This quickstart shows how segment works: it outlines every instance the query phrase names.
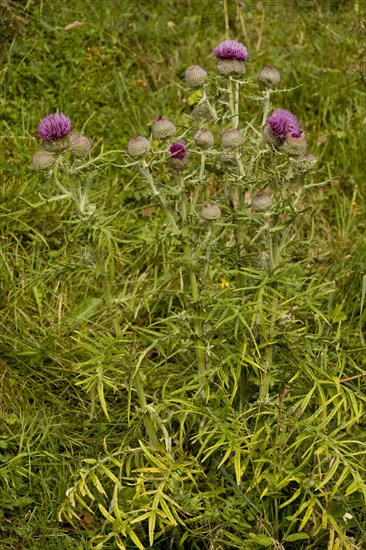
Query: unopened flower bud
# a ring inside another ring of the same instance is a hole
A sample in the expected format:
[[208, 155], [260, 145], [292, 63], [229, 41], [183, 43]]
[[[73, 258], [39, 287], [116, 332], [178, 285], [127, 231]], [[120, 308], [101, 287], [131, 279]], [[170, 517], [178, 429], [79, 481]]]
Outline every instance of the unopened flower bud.
[[243, 137], [240, 131], [236, 129], [228, 129], [223, 132], [222, 137], [222, 146], [225, 148], [235, 148], [241, 146], [243, 143]]
[[246, 70], [245, 64], [243, 61], [236, 59], [218, 59], [217, 64], [217, 69], [220, 74], [224, 76], [237, 75], [243, 75]]
[[211, 131], [206, 129], [199, 129], [194, 136], [194, 139], [197, 146], [202, 148], [205, 149], [212, 147], [214, 143], [214, 137]]
[[202, 207], [201, 213], [202, 217], [206, 219], [207, 220], [213, 220], [218, 219], [221, 215], [221, 210], [219, 206], [214, 203], [209, 202]]
[[262, 68], [258, 76], [259, 81], [267, 86], [270, 86], [279, 84], [280, 80], [280, 73], [278, 69], [274, 67], [270, 66], [267, 66]]
[[306, 152], [297, 159], [302, 168], [309, 170], [311, 169], [317, 164], [318, 160], [316, 156], [310, 152]]
[[268, 193], [264, 192], [258, 192], [252, 197], [251, 206], [252, 210], [256, 212], [262, 212], [270, 209], [272, 205], [272, 198]]
[[81, 134], [76, 133], [72, 133], [70, 136], [70, 150], [74, 156], [82, 158], [87, 157], [89, 154], [91, 146], [90, 140], [85, 136]]
[[151, 147], [149, 140], [143, 136], [133, 136], [129, 141], [127, 147], [129, 155], [133, 157], [138, 157], [146, 155], [150, 151]]
[[174, 124], [170, 119], [159, 116], [157, 116], [154, 121], [152, 126], [152, 130], [154, 139], [163, 139], [174, 136], [176, 133], [176, 128]]
[[299, 132], [295, 132], [288, 135], [283, 143], [282, 148], [287, 154], [292, 155], [299, 156], [303, 155], [306, 151], [307, 145], [306, 139], [303, 133]]
[[202, 86], [205, 82], [207, 78], [207, 72], [201, 67], [197, 65], [193, 65], [188, 67], [185, 71], [185, 80], [188, 86], [193, 88]]
[[184, 171], [188, 164], [188, 158], [186, 157], [181, 159], [179, 158], [171, 158], [170, 160], [170, 164], [173, 169], [177, 171]]
[[203, 102], [195, 106], [191, 113], [192, 117], [197, 118], [208, 120], [208, 119], [212, 118], [209, 108], [206, 103]]
[[41, 171], [51, 169], [55, 162], [55, 156], [51, 152], [40, 150], [35, 153], [33, 157], [33, 165], [35, 169]]

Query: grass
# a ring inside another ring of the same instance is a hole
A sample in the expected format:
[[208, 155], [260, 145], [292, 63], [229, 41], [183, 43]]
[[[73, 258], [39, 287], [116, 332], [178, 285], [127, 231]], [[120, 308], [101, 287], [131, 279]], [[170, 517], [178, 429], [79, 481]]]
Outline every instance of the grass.
[[[292, 110], [303, 121], [311, 149], [319, 160], [321, 177], [329, 182], [307, 194], [304, 215], [296, 221], [297, 242], [289, 257], [289, 271], [284, 272], [284, 283], [307, 332], [280, 336], [272, 401], [259, 414], [253, 398], [242, 415], [235, 415], [236, 393], [230, 393], [242, 356], [256, 357], [248, 327], [258, 313], [257, 305], [271, 288], [250, 256], [247, 262], [248, 304], [241, 318], [237, 315], [243, 301], [233, 285], [237, 259], [222, 239], [212, 253], [219, 259], [212, 275], [214, 292], [204, 292], [200, 306], [217, 330], [211, 341], [217, 371], [211, 373], [213, 399], [207, 409], [193, 398], [198, 390], [193, 363], [191, 321], [202, 314], [190, 309], [189, 296], [182, 289], [182, 260], [171, 237], [161, 231], [162, 217], [135, 171], [118, 168], [125, 160], [119, 152], [97, 170], [90, 170], [90, 202], [96, 205], [98, 221], [79, 221], [70, 202], [49, 199], [57, 194], [49, 178], [32, 170], [32, 156], [37, 148], [36, 128], [43, 115], [59, 110], [69, 115], [78, 131], [83, 128], [93, 142], [93, 152], [123, 150], [132, 134], [150, 135], [149, 125], [158, 112], [172, 118], [184, 129], [194, 96], [183, 91], [181, 77], [187, 65], [198, 63], [214, 72], [213, 47], [225, 37], [221, 5], [209, 2], [118, 2], [110, 0], [19, 2], [7, 0], [2, 4], [1, 135], [1, 180], [3, 189], [1, 223], [0, 531], [3, 548], [83, 549], [110, 536], [105, 513], [90, 503], [91, 512], [78, 501], [78, 520], [56, 520], [70, 486], [82, 499], [83, 481], [99, 505], [107, 506], [98, 481], [113, 495], [113, 474], [122, 479], [121, 506], [133, 498], [133, 471], [146, 467], [151, 470], [138, 479], [145, 509], [158, 502], [161, 517], [169, 513], [159, 500], [155, 501], [154, 469], [165, 472], [163, 492], [186, 512], [187, 535], [181, 526], [160, 531], [155, 548], [263, 548], [279, 534], [286, 549], [361, 549], [366, 545], [363, 485], [364, 468], [365, 274], [364, 88], [365, 84], [364, 10], [359, 2], [248, 3], [246, 14], [235, 2], [229, 2], [230, 35], [245, 42], [251, 55], [247, 71], [253, 76], [264, 64], [276, 64], [289, 91], [277, 105]], [[358, 472], [360, 478], [347, 498], [337, 499], [339, 472]], [[309, 538], [285, 539], [296, 532], [308, 509], [309, 523], [326, 522], [315, 535], [305, 521], [303, 531]], [[166, 446], [154, 455], [145, 423], [148, 418]], [[334, 525], [311, 510], [317, 499], [345, 534], [342, 540]], [[242, 106], [246, 121], [255, 116], [259, 106], [249, 99]], [[282, 516], [281, 505], [300, 488], [304, 489]], [[299, 466], [281, 494], [278, 486], [295, 465]], [[149, 525], [135, 531], [149, 548]], [[326, 494], [312, 492], [312, 484], [325, 481]], [[151, 410], [147, 412], [140, 399], [142, 385]], [[117, 548], [115, 538], [106, 539], [103, 548]], [[250, 375], [249, 384], [254, 395], [258, 376]], [[265, 436], [252, 439], [262, 421]], [[143, 445], [136, 455], [128, 454], [141, 439]], [[310, 441], [314, 443], [315, 459], [306, 453]], [[283, 393], [290, 380], [293, 388], [289, 397]], [[340, 457], [343, 462], [337, 473], [332, 467]], [[247, 333], [246, 349], [237, 347]], [[191, 476], [192, 485], [182, 478], [182, 471]], [[217, 181], [210, 190], [219, 197]], [[243, 473], [257, 482], [249, 486]], [[173, 442], [174, 461], [167, 450]], [[131, 536], [128, 548], [137, 546]], [[83, 24], [64, 28], [77, 20]], [[218, 329], [223, 343], [217, 346]], [[285, 457], [284, 448], [295, 451]]]

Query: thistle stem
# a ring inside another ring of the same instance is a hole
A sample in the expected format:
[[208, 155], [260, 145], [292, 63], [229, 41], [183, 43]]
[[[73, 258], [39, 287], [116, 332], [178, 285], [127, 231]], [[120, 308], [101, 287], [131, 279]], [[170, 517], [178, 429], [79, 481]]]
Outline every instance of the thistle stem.
[[[199, 179], [199, 183], [195, 188], [192, 201], [192, 211], [194, 211], [196, 207], [202, 187], [203, 187], [205, 170], [205, 166], [206, 156], [204, 151], [200, 151], [200, 166]], [[207, 201], [207, 196], [205, 196], [205, 200]]]
[[[259, 395], [259, 400], [262, 404], [268, 400], [271, 381], [271, 374], [273, 359], [273, 342], [275, 330], [275, 325], [277, 317], [276, 311], [277, 305], [277, 298], [273, 295], [270, 306], [271, 308], [269, 332], [267, 338], [269, 342], [265, 348], [264, 354], [265, 372], [263, 373], [261, 383]], [[276, 231], [271, 233], [269, 228], [268, 233], [269, 265], [272, 274], [277, 267], [279, 262], [279, 257], [278, 234]], [[274, 216], [273, 221], [273, 227], [275, 227], [278, 220], [278, 216]], [[276, 289], [276, 283], [272, 283], [272, 290]]]
[[72, 198], [72, 193], [64, 187], [61, 183], [58, 178], [58, 169], [59, 163], [56, 163], [55, 168], [54, 166], [53, 177], [55, 185], [58, 187], [59, 191], [60, 190], [65, 194]]
[[266, 87], [264, 94], [264, 99], [263, 114], [261, 128], [263, 129], [266, 123], [267, 118], [269, 113], [270, 107], [271, 88], [270, 87]]
[[227, 86], [228, 100], [231, 116], [231, 121], [234, 126], [234, 124], [236, 116], [235, 108], [234, 95], [233, 82], [231, 77], [229, 76], [227, 79]]
[[217, 114], [214, 107], [211, 104], [207, 96], [206, 87], [206, 85], [203, 85], [202, 90], [202, 103], [206, 105], [208, 105], [207, 106], [212, 117], [215, 123], [216, 121], [217, 123]]
[[229, 22], [228, 9], [228, 5], [227, 0], [224, 0], [223, 5], [224, 16], [225, 28], [225, 39], [228, 40], [229, 38]]
[[[196, 306], [199, 299], [199, 292], [197, 280], [191, 248], [189, 242], [189, 229], [186, 222], [187, 214], [187, 203], [184, 180], [180, 174], [181, 202], [181, 217], [183, 241], [183, 250], [187, 263], [187, 268], [189, 276], [192, 302]], [[196, 310], [194, 318], [195, 347], [198, 366], [198, 372], [200, 377], [205, 378], [206, 370], [206, 365], [204, 351], [204, 345], [202, 339], [202, 321], [200, 317], [200, 312]]]
[[148, 183], [151, 191], [153, 195], [158, 201], [160, 205], [167, 217], [175, 233], [179, 235], [180, 231], [172, 215], [172, 214], [168, 208], [164, 198], [159, 192], [156, 187], [154, 182], [150, 171], [145, 159], [140, 161], [140, 167], [141, 171]]
[[113, 301], [112, 296], [110, 283], [108, 279], [108, 275], [105, 271], [104, 266], [102, 266], [102, 285], [106, 304], [110, 314], [112, 318], [112, 322], [116, 338], [120, 338], [121, 332], [120, 326], [115, 313], [115, 309], [113, 305]]

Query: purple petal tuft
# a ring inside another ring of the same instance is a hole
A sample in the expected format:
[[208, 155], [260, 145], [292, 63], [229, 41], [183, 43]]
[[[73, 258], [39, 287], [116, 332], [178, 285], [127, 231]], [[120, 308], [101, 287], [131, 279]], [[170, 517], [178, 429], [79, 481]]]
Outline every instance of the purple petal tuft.
[[283, 143], [285, 140], [288, 134], [292, 134], [294, 138], [295, 137], [300, 137], [301, 133], [300, 126], [297, 117], [287, 110], [283, 109], [276, 109], [270, 117], [268, 117], [266, 122], [267, 126], [270, 131], [276, 138], [279, 142]]
[[235, 59], [241, 61], [246, 61], [248, 54], [246, 47], [241, 43], [234, 40], [229, 40], [221, 42], [214, 50], [214, 53], [217, 58], [222, 59]]
[[39, 137], [47, 141], [50, 141], [62, 137], [67, 136], [71, 131], [72, 127], [70, 119], [61, 113], [56, 113], [48, 115], [42, 119], [38, 127], [38, 133]]
[[182, 159], [186, 157], [187, 155], [187, 148], [184, 140], [180, 140], [180, 141], [174, 143], [170, 145], [169, 149], [170, 155], [171, 153], [171, 158], [175, 158]]

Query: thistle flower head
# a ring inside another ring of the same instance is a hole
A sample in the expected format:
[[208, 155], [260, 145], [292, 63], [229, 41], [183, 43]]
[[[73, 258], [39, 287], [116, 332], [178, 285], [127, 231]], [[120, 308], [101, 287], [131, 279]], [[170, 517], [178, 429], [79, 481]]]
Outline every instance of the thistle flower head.
[[87, 157], [90, 151], [91, 145], [90, 140], [84, 135], [77, 133], [72, 133], [70, 136], [70, 150], [74, 156], [82, 158]]
[[220, 74], [224, 76], [237, 75], [243, 75], [245, 72], [245, 62], [235, 59], [218, 59], [217, 65], [217, 69]]
[[187, 148], [184, 140], [183, 139], [171, 144], [168, 150], [170, 154], [170, 164], [173, 169], [177, 171], [181, 171], [185, 169], [188, 163]]
[[317, 164], [318, 160], [316, 156], [310, 152], [305, 152], [304, 154], [298, 157], [299, 164], [302, 169], [307, 170], [311, 170]]
[[183, 139], [171, 144], [169, 148], [169, 151], [171, 158], [176, 159], [184, 159], [187, 155], [187, 148], [184, 140]]
[[195, 142], [197, 146], [202, 148], [205, 149], [212, 147], [214, 143], [214, 137], [211, 131], [203, 128], [201, 128], [195, 133], [194, 138]]
[[52, 140], [66, 136], [70, 134], [72, 127], [70, 119], [62, 113], [56, 113], [48, 115], [42, 119], [38, 127], [38, 133], [39, 137], [47, 141], [52, 141]]
[[271, 66], [264, 66], [259, 73], [258, 78], [259, 81], [267, 86], [275, 85], [279, 84], [280, 80], [281, 79], [279, 70], [275, 67]]
[[176, 132], [176, 129], [174, 124], [170, 119], [162, 117], [160, 115], [155, 117], [152, 127], [152, 130], [154, 139], [163, 139], [174, 136]]
[[258, 192], [252, 197], [251, 206], [252, 210], [256, 212], [263, 212], [270, 209], [272, 205], [272, 198], [268, 193], [264, 192]]
[[218, 219], [221, 215], [221, 210], [219, 206], [214, 203], [209, 202], [203, 206], [201, 212], [202, 217], [206, 219], [207, 220], [213, 220]]
[[128, 152], [132, 157], [138, 157], [143, 156], [149, 152], [151, 147], [149, 140], [143, 136], [133, 136], [129, 141], [127, 146]]
[[307, 147], [307, 142], [304, 134], [297, 131], [287, 135], [285, 140], [282, 145], [282, 148], [287, 154], [292, 155], [299, 156], [303, 155], [306, 151]]
[[272, 115], [267, 118], [266, 125], [268, 129], [278, 141], [282, 144], [285, 140], [288, 134], [295, 134], [301, 135], [300, 125], [297, 118], [290, 111], [283, 109], [276, 109], [272, 114]]
[[54, 165], [56, 160], [54, 155], [50, 152], [41, 150], [35, 153], [33, 157], [33, 165], [35, 169], [40, 171], [49, 169]]
[[185, 71], [185, 80], [188, 86], [193, 87], [197, 87], [202, 86], [205, 82], [207, 78], [207, 72], [201, 67], [197, 65], [193, 65], [188, 67]]
[[222, 144], [223, 148], [234, 148], [238, 147], [243, 144], [243, 137], [240, 131], [236, 129], [232, 128], [233, 129], [228, 129], [223, 132], [222, 137]]
[[191, 114], [193, 118], [207, 119], [205, 120], [212, 118], [209, 108], [205, 102], [202, 102], [195, 106]]
[[241, 43], [234, 40], [227, 40], [220, 43], [214, 50], [215, 56], [219, 59], [224, 59], [237, 60], [245, 62], [248, 56], [247, 48]]

